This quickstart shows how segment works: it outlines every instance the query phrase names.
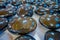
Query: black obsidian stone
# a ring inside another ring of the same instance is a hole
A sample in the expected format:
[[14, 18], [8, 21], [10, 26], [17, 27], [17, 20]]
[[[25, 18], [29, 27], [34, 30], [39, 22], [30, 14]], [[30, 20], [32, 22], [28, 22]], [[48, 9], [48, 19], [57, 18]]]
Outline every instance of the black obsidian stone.
[[16, 40], [35, 40], [32, 36], [28, 35], [22, 35], [24, 36], [20, 36], [15, 39]]
[[[35, 29], [37, 25], [35, 20], [30, 18], [31, 17], [21, 17], [23, 18], [17, 17], [13, 17], [13, 18], [9, 20], [8, 29], [10, 33], [11, 31], [11, 33], [20, 35], [21, 34], [22, 35], [27, 34], [35, 30]], [[20, 31], [20, 29], [21, 29], [21, 30]]]
[[21, 17], [21, 16], [26, 17], [24, 16], [32, 17], [33, 15], [33, 9], [32, 5], [31, 5], [28, 3], [24, 4], [20, 5], [20, 6], [17, 11], [18, 15]]
[[47, 28], [50, 29], [54, 30], [60, 28], [60, 14], [55, 14], [51, 15], [47, 14], [43, 16], [41, 16], [39, 20], [42, 25]]
[[42, 6], [40, 7], [35, 10], [35, 12], [36, 14], [41, 16], [45, 14], [45, 10]]
[[60, 40], [60, 32], [56, 31], [49, 31], [47, 32], [46, 32], [45, 36], [45, 40]]
[[[16, 9], [13, 5], [9, 4], [5, 6], [3, 6], [3, 8], [0, 9], [0, 17], [7, 17], [7, 18], [12, 16], [16, 14]], [[5, 7], [6, 7], [6, 8], [5, 9]], [[1, 6], [1, 7], [2, 7], [2, 6]]]

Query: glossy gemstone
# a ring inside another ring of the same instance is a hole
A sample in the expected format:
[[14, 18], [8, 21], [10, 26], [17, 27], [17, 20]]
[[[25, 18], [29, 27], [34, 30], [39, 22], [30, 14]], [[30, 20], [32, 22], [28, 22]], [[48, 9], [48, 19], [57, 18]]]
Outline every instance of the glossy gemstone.
[[44, 15], [45, 13], [45, 9], [42, 7], [41, 7], [36, 10], [35, 11], [36, 14], [40, 15]]
[[56, 31], [47, 31], [45, 35], [45, 40], [60, 40], [60, 34], [59, 36], [60, 32]]
[[[13, 20], [9, 22], [9, 26], [8, 30], [13, 33], [18, 34], [25, 34], [30, 32], [34, 30], [35, 30], [36, 26], [37, 25], [35, 20], [33, 18], [27, 17], [23, 17], [21, 18], [17, 18], [11, 19]], [[22, 33], [22, 31], [23, 31], [23, 32]]]
[[25, 16], [32, 17], [33, 13], [33, 9], [32, 5], [28, 4], [24, 4], [24, 6], [22, 3], [22, 6], [20, 5], [21, 6], [18, 10], [18, 15], [21, 16]]
[[14, 6], [13, 6], [10, 4], [6, 5], [6, 8], [4, 8], [0, 9], [0, 17], [7, 17], [11, 16], [15, 14], [15, 10]]
[[[46, 27], [46, 28], [53, 29], [60, 28], [60, 18], [59, 14], [57, 14], [51, 15], [47, 14], [45, 15], [40, 17], [40, 23]], [[43, 18], [44, 18], [44, 19], [43, 20]]]

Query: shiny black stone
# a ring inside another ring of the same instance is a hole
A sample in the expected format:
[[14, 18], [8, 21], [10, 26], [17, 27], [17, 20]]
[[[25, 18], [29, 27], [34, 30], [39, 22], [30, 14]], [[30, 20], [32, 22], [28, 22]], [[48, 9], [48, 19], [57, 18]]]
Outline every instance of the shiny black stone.
[[60, 32], [56, 31], [49, 31], [47, 32], [46, 32], [45, 36], [45, 40], [60, 40]]
[[[41, 24], [42, 25], [47, 28], [52, 30], [55, 30], [60, 28], [60, 19], [59, 18], [60, 18], [60, 14], [54, 14], [54, 15], [50, 15], [50, 16], [45, 15], [40, 17], [39, 21]], [[56, 23], [52, 23], [54, 20]], [[49, 27], [48, 25], [50, 25]], [[50, 24], [53, 24], [53, 25]], [[45, 25], [45, 24], [47, 24]], [[46, 16], [46, 17], [45, 16]], [[47, 17], [47, 18], [46, 18]], [[42, 19], [42, 20], [41, 19]], [[47, 20], [46, 20], [47, 19]], [[48, 22], [47, 21], [48, 21]], [[50, 21], [50, 22], [49, 22]], [[53, 26], [54, 25], [54, 26]]]

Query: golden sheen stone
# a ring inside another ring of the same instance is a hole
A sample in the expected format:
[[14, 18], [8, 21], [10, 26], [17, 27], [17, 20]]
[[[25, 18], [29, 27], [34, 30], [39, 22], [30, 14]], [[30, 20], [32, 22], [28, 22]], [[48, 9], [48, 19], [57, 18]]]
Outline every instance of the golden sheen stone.
[[[53, 29], [55, 28], [59, 28], [60, 16], [56, 14], [52, 15], [47, 14], [43, 16], [40, 18], [40, 21], [45, 27]], [[58, 26], [55, 25], [59, 24], [58, 25]]]
[[36, 21], [32, 18], [29, 17], [25, 18], [16, 18], [11, 22], [10, 23], [11, 29], [15, 30], [16, 31], [21, 31], [19, 32], [23, 34], [33, 31], [36, 27]]

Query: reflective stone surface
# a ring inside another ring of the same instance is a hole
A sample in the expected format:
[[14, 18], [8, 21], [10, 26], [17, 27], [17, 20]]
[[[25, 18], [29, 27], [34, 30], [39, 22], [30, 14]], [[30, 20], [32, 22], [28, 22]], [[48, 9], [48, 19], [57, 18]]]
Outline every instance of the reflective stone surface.
[[15, 10], [14, 6], [13, 6], [10, 4], [6, 5], [6, 8], [4, 8], [0, 9], [0, 17], [4, 17], [11, 16], [15, 14]]
[[[33, 18], [25, 17], [23, 18], [16, 18], [12, 20], [9, 24], [9, 26], [8, 30], [11, 32], [18, 34], [20, 33], [21, 34], [25, 34], [30, 32], [34, 30], [35, 30], [36, 26], [37, 26], [36, 22]], [[22, 33], [22, 31], [23, 31], [23, 32]]]
[[49, 31], [47, 32], [46, 32], [45, 36], [45, 40], [60, 40], [60, 34], [59, 36], [60, 32], [56, 31]]
[[39, 15], [44, 15], [45, 13], [44, 14], [45, 10], [43, 6], [41, 6], [35, 10], [35, 13]]
[[42, 16], [39, 21], [41, 21], [39, 22], [47, 28], [52, 29], [60, 28], [60, 16], [57, 14], [51, 15], [47, 14], [43, 16]]
[[25, 16], [32, 17], [33, 13], [33, 9], [32, 5], [31, 5], [27, 3], [28, 4], [23, 4], [19, 6], [21, 7], [17, 9], [19, 10], [17, 11], [19, 16]]

